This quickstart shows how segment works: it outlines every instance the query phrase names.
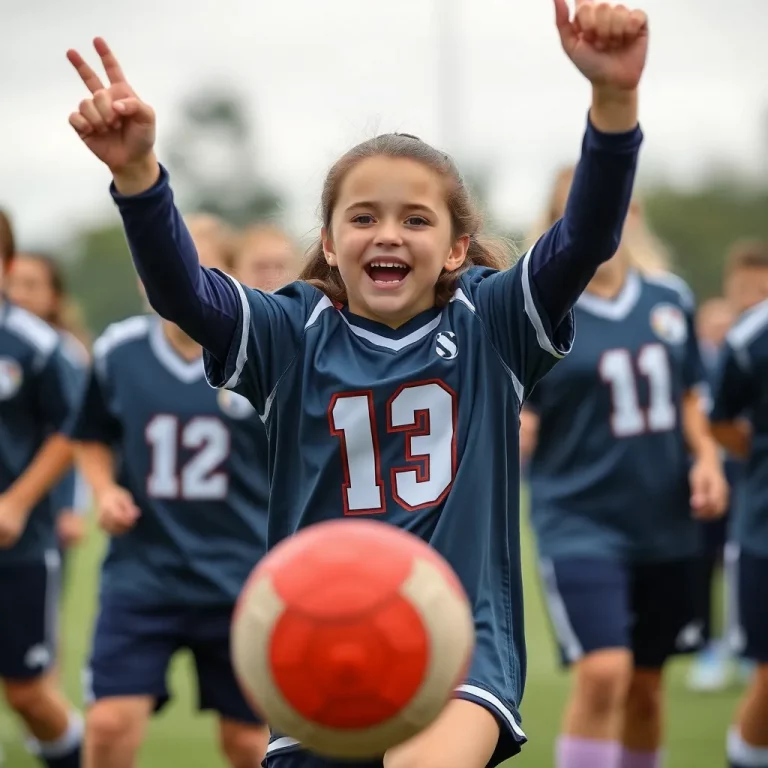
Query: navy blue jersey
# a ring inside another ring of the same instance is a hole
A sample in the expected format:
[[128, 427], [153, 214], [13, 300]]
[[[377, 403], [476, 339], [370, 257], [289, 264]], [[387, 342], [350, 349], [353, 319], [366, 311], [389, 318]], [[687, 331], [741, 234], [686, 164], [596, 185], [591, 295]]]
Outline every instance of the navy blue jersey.
[[597, 557], [630, 561], [667, 560], [695, 554], [698, 544], [698, 529], [690, 514], [688, 474], [690, 464], [682, 428], [683, 394], [703, 381], [703, 368], [693, 328], [693, 302], [688, 288], [676, 277], [649, 279], [632, 272], [615, 300], [604, 300], [587, 293], [576, 303], [577, 340], [569, 357], [538, 385], [529, 404], [539, 417], [538, 443], [530, 462], [531, 516], [543, 557]]
[[217, 392], [206, 383], [202, 360], [184, 361], [166, 339], [159, 317], [138, 316], [110, 326], [94, 346], [94, 365], [72, 434], [77, 440], [102, 442], [112, 447], [118, 459], [118, 484], [130, 491], [142, 515], [127, 534], [111, 539], [102, 574], [101, 592], [137, 603], [169, 605], [223, 605], [233, 603], [251, 569], [265, 552], [267, 491], [267, 447], [265, 429], [250, 403], [231, 392]]
[[[54, 508], [57, 514], [66, 511], [85, 514], [90, 504], [90, 490], [80, 473], [73, 467], [51, 491]], [[89, 355], [87, 350], [81, 342], [69, 332], [59, 329], [62, 353], [65, 360], [70, 366], [80, 391], [85, 382], [89, 361]]]
[[[53, 328], [29, 312], [4, 301], [0, 305], [0, 493], [4, 492], [21, 476], [49, 436], [62, 430], [73, 406], [76, 395], [77, 381], [72, 368], [63, 355], [59, 336]], [[21, 538], [11, 549], [0, 551], [0, 565], [21, 560], [42, 560], [46, 551], [56, 547], [55, 522], [55, 504], [48, 494], [32, 510]]]
[[[322, 292], [302, 281], [270, 295], [235, 284], [241, 300], [239, 323], [225, 366], [206, 353], [206, 371], [212, 384], [240, 392], [256, 406], [266, 424], [271, 448], [268, 543], [270, 547], [302, 528], [327, 519], [363, 515], [377, 516], [428, 541], [454, 567], [473, 604], [479, 644], [466, 686], [489, 702], [489, 694], [501, 716], [512, 722], [524, 683], [523, 611], [519, 551], [519, 410], [527, 392], [570, 348], [573, 327], [570, 313], [554, 333], [528, 277], [529, 255], [506, 273], [474, 267], [461, 277], [449, 305], [426, 311], [396, 330], [336, 307]], [[296, 450], [279, 449], [284, 441], [296, 446]]]
[[745, 313], [727, 335], [722, 357], [720, 371], [713, 393], [713, 409], [711, 415], [713, 421], [730, 420], [741, 417], [749, 418], [753, 433], [750, 453], [743, 465], [733, 503], [732, 536], [745, 550], [764, 557], [768, 556], [768, 300]]

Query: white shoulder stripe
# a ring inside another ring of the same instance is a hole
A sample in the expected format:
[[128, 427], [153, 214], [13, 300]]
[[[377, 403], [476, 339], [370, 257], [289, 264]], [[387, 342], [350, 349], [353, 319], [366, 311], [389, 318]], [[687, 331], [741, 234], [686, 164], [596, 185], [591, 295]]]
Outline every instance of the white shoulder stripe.
[[235, 368], [231, 377], [223, 384], [223, 388], [230, 389], [234, 388], [238, 384], [247, 359], [247, 349], [250, 326], [251, 310], [243, 287], [239, 281], [229, 275], [225, 275], [232, 282], [236, 289], [241, 302], [242, 314], [242, 324], [238, 350], [235, 363]]
[[60, 338], [57, 332], [44, 321], [31, 313], [17, 306], [11, 306], [6, 317], [5, 327], [34, 347], [36, 351], [44, 360], [48, 358], [56, 347]]
[[147, 315], [140, 315], [123, 320], [110, 325], [95, 342], [93, 348], [93, 352], [95, 360], [102, 360], [115, 348], [134, 339], [148, 335], [151, 317]]
[[454, 293], [450, 301], [452, 302], [457, 301], [462, 303], [466, 305], [473, 313], [476, 312], [476, 308], [469, 299], [461, 288], [458, 288]]
[[333, 308], [333, 304], [329, 296], [323, 295], [311, 313], [304, 326], [304, 330], [306, 330], [315, 324], [323, 311]]
[[749, 345], [768, 325], [768, 301], [767, 299], [746, 312], [736, 323], [727, 334], [726, 341], [736, 353], [740, 353], [745, 356]]
[[560, 359], [564, 357], [563, 352], [559, 351], [548, 337], [542, 321], [537, 309], [533, 298], [530, 280], [530, 258], [537, 244], [535, 244], [526, 254], [523, 259], [521, 267], [522, 271], [522, 283], [524, 298], [524, 310], [535, 331], [539, 346], [554, 357]]
[[692, 310], [695, 306], [695, 297], [692, 290], [682, 278], [672, 273], [665, 272], [665, 273], [644, 276], [646, 282], [666, 287], [676, 292], [679, 296], [681, 301], [688, 310]]

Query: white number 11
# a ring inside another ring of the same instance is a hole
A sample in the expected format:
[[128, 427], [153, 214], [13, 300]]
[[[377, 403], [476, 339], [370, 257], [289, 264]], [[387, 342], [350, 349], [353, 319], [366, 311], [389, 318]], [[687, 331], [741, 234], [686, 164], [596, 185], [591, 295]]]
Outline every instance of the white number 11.
[[[611, 426], [616, 437], [627, 437], [649, 432], [660, 432], [672, 430], [677, 424], [677, 413], [672, 397], [672, 380], [667, 350], [662, 344], [649, 344], [641, 348], [635, 363], [627, 349], [613, 349], [604, 353], [599, 364], [600, 377], [611, 387], [612, 405]], [[649, 406], [645, 410], [639, 405], [636, 371], [648, 380], [649, 394]]]

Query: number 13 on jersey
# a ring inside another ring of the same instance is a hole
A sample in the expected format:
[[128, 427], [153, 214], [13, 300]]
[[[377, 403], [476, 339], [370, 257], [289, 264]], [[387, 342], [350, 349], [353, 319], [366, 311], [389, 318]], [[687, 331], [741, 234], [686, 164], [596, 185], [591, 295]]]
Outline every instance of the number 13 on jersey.
[[392, 440], [395, 433], [402, 433], [404, 438], [403, 465], [398, 462], [390, 467], [382, 466], [380, 437], [378, 432], [372, 391], [347, 392], [334, 395], [328, 409], [331, 434], [339, 438], [344, 475], [342, 491], [345, 515], [386, 513], [385, 483], [389, 483], [392, 498], [405, 510], [412, 511], [433, 506], [442, 502], [452, 485], [456, 466], [457, 395], [440, 380], [432, 380], [402, 385], [386, 403], [386, 440]]

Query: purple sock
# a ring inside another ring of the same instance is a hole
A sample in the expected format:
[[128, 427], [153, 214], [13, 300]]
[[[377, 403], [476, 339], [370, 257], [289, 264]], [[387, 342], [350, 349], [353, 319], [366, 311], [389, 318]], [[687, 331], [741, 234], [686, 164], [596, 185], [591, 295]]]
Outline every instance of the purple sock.
[[622, 768], [661, 768], [661, 751], [645, 752], [630, 750], [624, 747], [621, 752], [621, 757], [617, 767]]
[[556, 750], [556, 768], [619, 768], [620, 745], [615, 742], [602, 741], [569, 736], [561, 736], [558, 740]]

